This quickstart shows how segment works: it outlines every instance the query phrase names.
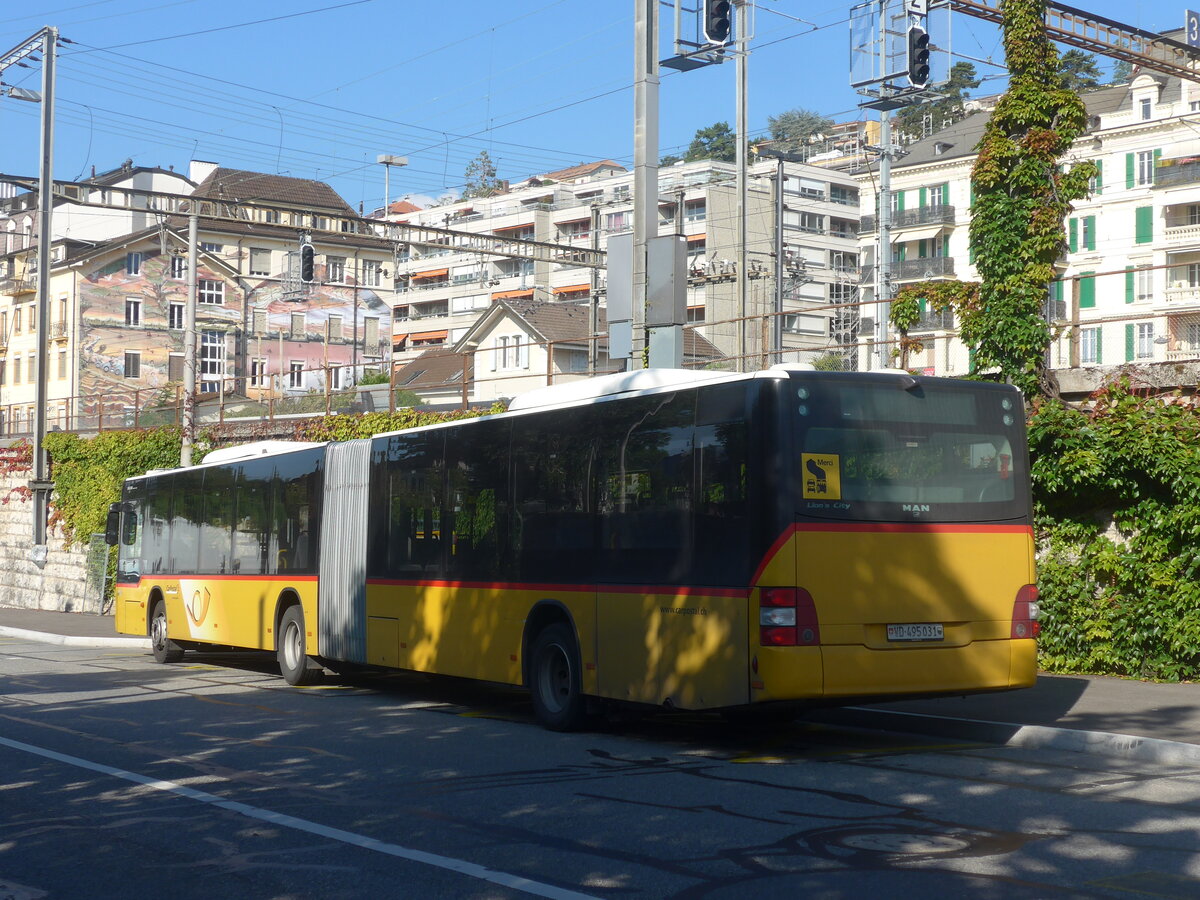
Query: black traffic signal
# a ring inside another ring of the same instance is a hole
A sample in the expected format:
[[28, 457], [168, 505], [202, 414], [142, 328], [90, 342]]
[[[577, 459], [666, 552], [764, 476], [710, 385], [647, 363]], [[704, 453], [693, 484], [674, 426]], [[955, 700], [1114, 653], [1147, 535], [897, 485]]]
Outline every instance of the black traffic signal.
[[731, 3], [727, 0], [703, 0], [703, 28], [705, 40], [713, 44], [723, 44], [728, 41], [731, 25]]
[[312, 283], [315, 279], [315, 254], [314, 247], [310, 244], [306, 243], [301, 245], [300, 252], [300, 271], [302, 283]]
[[909, 82], [913, 87], [922, 88], [928, 83], [930, 75], [930, 39], [926, 30], [919, 25], [911, 25], [907, 32], [907, 71]]

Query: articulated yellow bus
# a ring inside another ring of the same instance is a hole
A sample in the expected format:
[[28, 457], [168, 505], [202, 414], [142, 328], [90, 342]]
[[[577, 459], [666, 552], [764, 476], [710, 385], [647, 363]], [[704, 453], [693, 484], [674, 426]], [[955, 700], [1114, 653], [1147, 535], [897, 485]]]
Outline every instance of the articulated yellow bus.
[[202, 465], [130, 478], [110, 516], [109, 540], [119, 544], [115, 627], [122, 633], [150, 635], [156, 660], [174, 662], [187, 649], [213, 644], [275, 651], [287, 682], [301, 685], [328, 668], [387, 667], [525, 685], [539, 720], [553, 730], [579, 727], [591, 698], [691, 710], [734, 710], [1011, 689], [1034, 684], [1037, 611], [1027, 451], [1021, 397], [1013, 387], [892, 373], [827, 373], [796, 365], [747, 374], [643, 370], [541, 389], [517, 399], [508, 413], [331, 444], [257, 444], [210, 453]]

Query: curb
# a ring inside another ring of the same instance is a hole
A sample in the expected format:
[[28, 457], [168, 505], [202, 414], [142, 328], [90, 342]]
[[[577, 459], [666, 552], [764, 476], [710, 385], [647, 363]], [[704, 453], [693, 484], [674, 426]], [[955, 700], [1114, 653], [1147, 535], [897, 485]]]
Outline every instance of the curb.
[[107, 637], [67, 636], [0, 625], [0, 636], [74, 647], [130, 649], [150, 649], [150, 638], [128, 637]]
[[1200, 745], [1196, 744], [1118, 733], [1099, 732], [1040, 725], [1029, 725], [858, 707], [847, 707], [841, 709], [823, 710], [818, 718], [830, 723], [874, 730], [881, 729], [924, 736], [930, 735], [1033, 749], [1050, 749], [1107, 756], [1116, 758], [1170, 765], [1200, 766]]

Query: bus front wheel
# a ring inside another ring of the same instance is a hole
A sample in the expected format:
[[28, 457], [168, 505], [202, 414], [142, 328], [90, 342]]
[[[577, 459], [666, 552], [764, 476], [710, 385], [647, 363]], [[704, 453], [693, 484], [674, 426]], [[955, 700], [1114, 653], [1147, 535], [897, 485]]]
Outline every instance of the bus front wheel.
[[155, 605], [151, 616], [149, 632], [153, 656], [157, 663], [170, 663], [177, 662], [183, 658], [184, 649], [168, 637], [168, 620], [164, 603], [160, 599]]
[[579, 652], [571, 629], [566, 623], [558, 622], [548, 626], [538, 634], [531, 651], [530, 684], [533, 705], [536, 717], [543, 726], [553, 731], [571, 731], [581, 726], [585, 717], [586, 707], [581, 685]]
[[306, 637], [303, 610], [298, 606], [292, 606], [285, 611], [280, 621], [278, 635], [277, 656], [282, 675], [287, 683], [296, 686], [315, 683], [322, 676], [322, 669], [307, 656]]

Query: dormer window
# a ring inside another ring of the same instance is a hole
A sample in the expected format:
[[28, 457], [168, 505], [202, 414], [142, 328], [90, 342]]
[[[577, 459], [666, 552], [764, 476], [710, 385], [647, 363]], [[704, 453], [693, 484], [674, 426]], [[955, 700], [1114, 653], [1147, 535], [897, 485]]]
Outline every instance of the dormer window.
[[1139, 116], [1142, 121], [1147, 121], [1152, 118], [1153, 108], [1153, 103], [1152, 98], [1148, 97], [1140, 98], [1139, 105]]

